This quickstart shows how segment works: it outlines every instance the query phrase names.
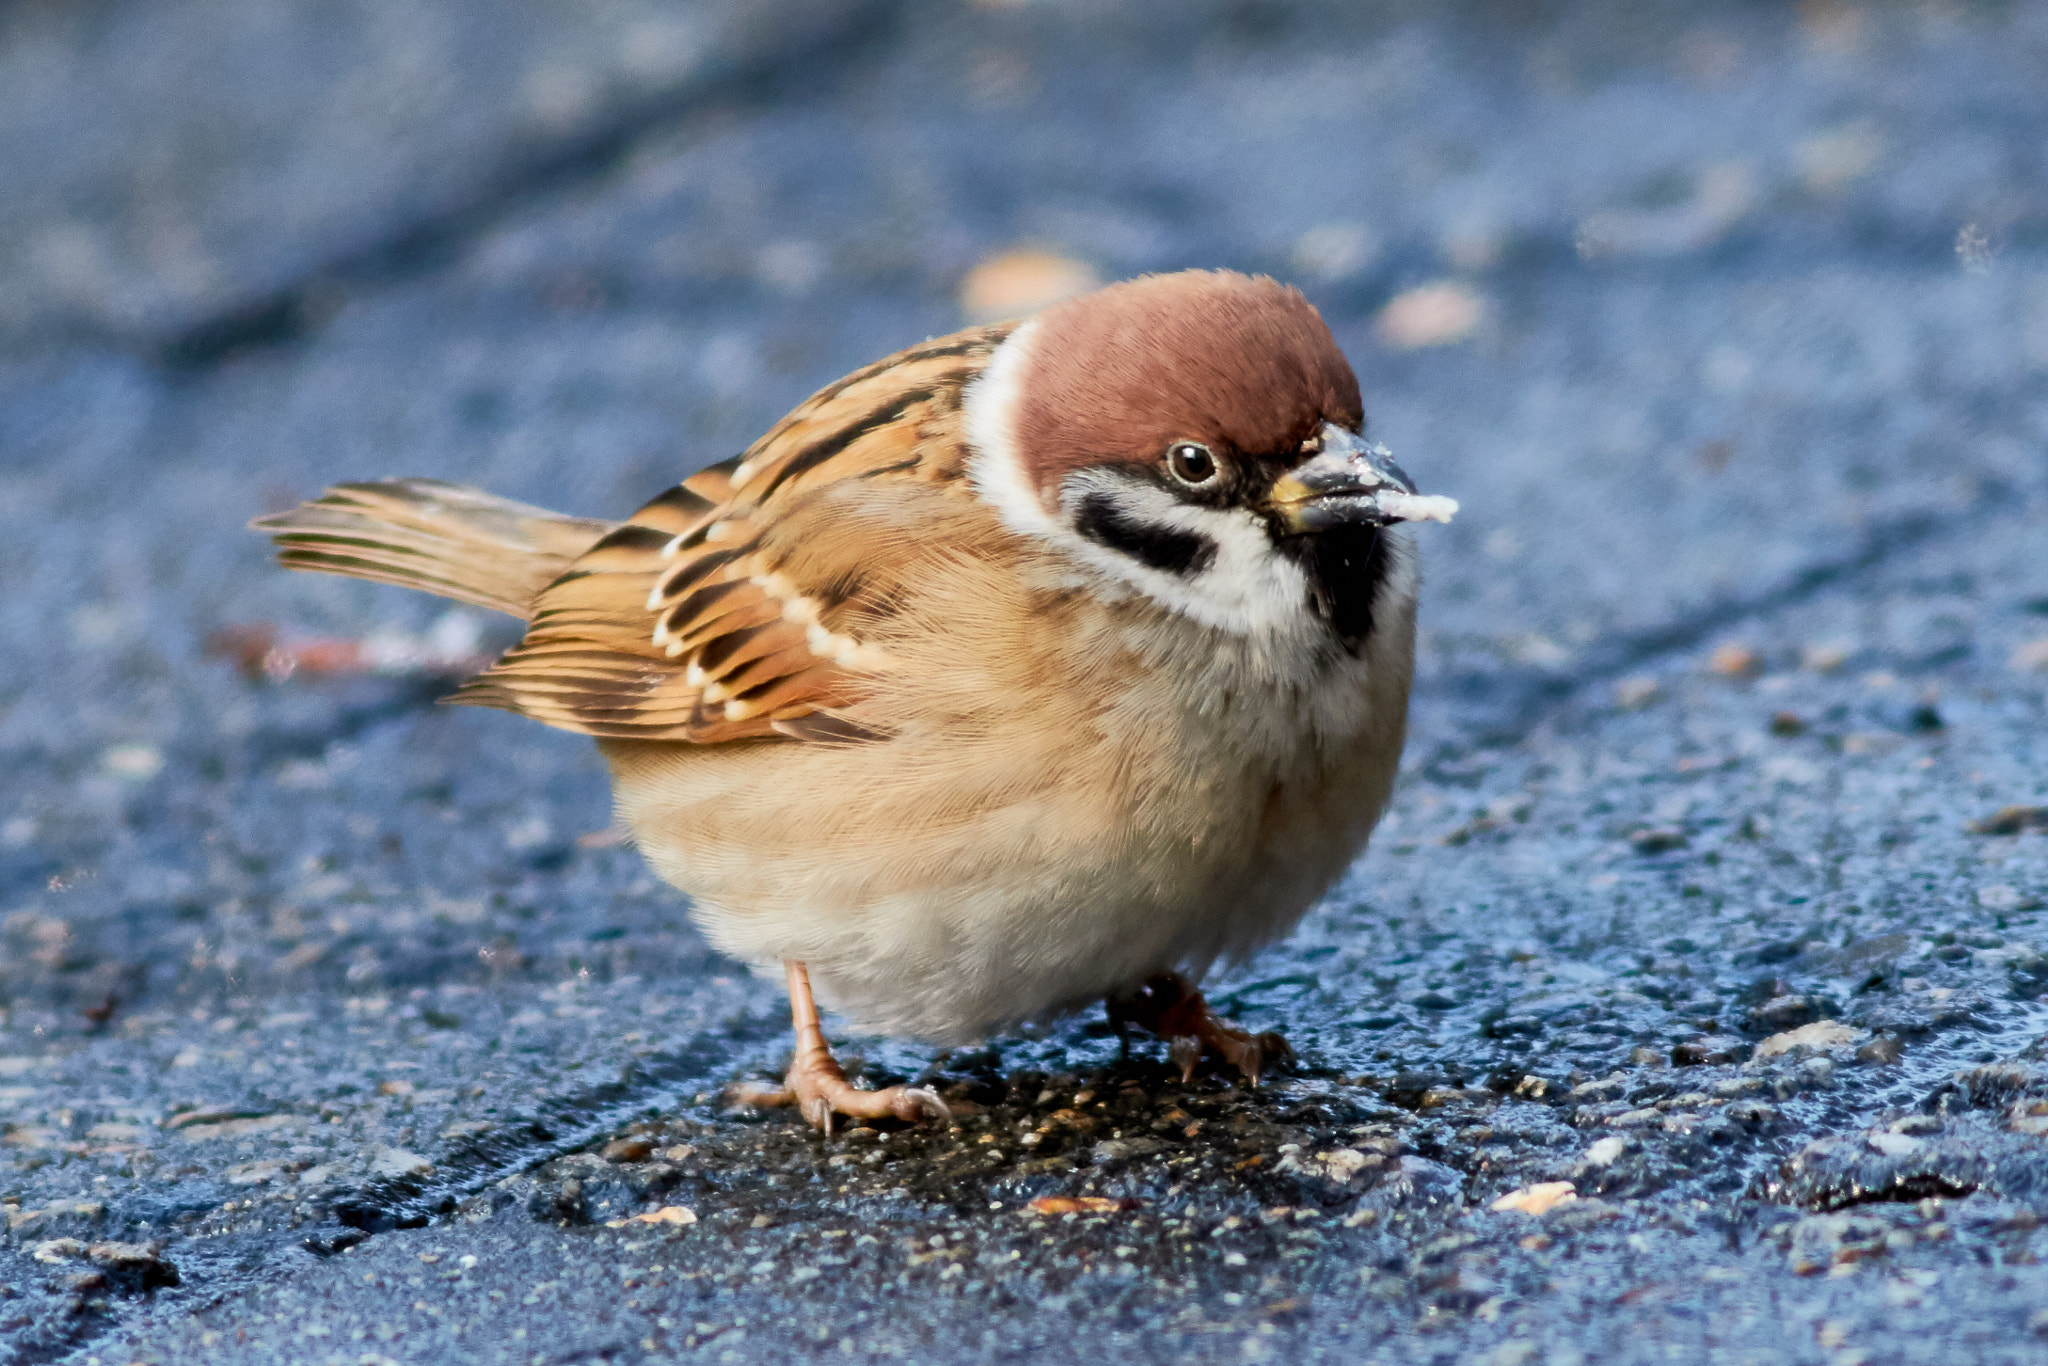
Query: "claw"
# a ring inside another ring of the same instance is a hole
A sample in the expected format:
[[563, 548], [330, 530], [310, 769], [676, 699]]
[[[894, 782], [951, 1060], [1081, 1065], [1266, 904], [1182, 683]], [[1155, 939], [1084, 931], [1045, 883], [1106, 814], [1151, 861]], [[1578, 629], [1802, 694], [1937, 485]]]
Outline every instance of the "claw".
[[895, 1109], [896, 1117], [909, 1122], [916, 1122], [922, 1119], [932, 1119], [947, 1123], [952, 1121], [951, 1111], [934, 1090], [920, 1087], [891, 1088], [900, 1093]]
[[1186, 1085], [1191, 1082], [1202, 1055], [1201, 1039], [1191, 1035], [1182, 1035], [1172, 1038], [1169, 1047], [1169, 1057], [1171, 1062], [1180, 1068], [1182, 1085]]

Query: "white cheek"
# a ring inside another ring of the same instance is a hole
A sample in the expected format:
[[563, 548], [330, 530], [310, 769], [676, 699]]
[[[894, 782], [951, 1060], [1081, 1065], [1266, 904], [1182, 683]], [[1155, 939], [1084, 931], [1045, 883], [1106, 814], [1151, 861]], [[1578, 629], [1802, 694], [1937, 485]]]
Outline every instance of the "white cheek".
[[[1212, 508], [1185, 503], [1165, 488], [1102, 470], [1071, 474], [1060, 487], [1064, 517], [1058, 527], [1060, 543], [1093, 568], [1203, 625], [1248, 636], [1295, 632], [1312, 622], [1307, 579], [1301, 568], [1277, 551], [1263, 522], [1248, 510]], [[1091, 494], [1111, 496], [1125, 520], [1197, 534], [1216, 547], [1215, 558], [1198, 573], [1179, 574], [1155, 568], [1070, 530], [1081, 502]]]

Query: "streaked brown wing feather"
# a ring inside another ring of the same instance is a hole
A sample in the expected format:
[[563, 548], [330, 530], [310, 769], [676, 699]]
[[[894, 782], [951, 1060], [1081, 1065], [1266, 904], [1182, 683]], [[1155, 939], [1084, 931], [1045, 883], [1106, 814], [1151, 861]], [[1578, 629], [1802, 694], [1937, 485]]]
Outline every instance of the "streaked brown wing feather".
[[820, 539], [841, 513], [823, 493], [854, 480], [961, 481], [965, 470], [960, 396], [1008, 329], [997, 325], [936, 339], [860, 370], [806, 400], [739, 457], [696, 474], [662, 494], [592, 546], [538, 596], [526, 639], [450, 700], [516, 711], [553, 726], [601, 737], [710, 743], [770, 737], [844, 743], [880, 738], [877, 732], [831, 714], [863, 696], [863, 680], [888, 667], [888, 659], [860, 639], [859, 622], [889, 609], [887, 595], [853, 558], [818, 556]]

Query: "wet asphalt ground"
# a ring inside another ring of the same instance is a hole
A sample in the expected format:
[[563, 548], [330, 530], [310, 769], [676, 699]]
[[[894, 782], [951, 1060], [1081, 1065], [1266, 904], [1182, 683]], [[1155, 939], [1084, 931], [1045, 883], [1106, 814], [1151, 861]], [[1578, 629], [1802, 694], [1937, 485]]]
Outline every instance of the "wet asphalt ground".
[[[0, 772], [0, 1362], [852, 1361], [2019, 1362], [2048, 1348], [2048, 447], [2048, 6], [1175, 4], [435, 5], [130, 4], [17, 5], [0, 26]], [[235, 666], [261, 634], [435, 641], [453, 659], [508, 640], [504, 626], [387, 588], [276, 572], [242, 522], [342, 478], [426, 474], [609, 516], [744, 443], [817, 384], [962, 320], [956, 291], [975, 262], [1028, 243], [1116, 276], [1195, 264], [1270, 271], [1306, 287], [1359, 367], [1375, 431], [1460, 519], [1421, 533], [1428, 576], [1412, 741], [1397, 802], [1363, 861], [1290, 940], [1210, 984], [1226, 1010], [1294, 1041], [1301, 1064], [1252, 1093], [1079, 1018], [951, 1053], [842, 1035], [870, 1078], [938, 1085], [958, 1124], [833, 1136], [719, 1104], [727, 1085], [777, 1074], [787, 1051], [782, 993], [707, 949], [679, 900], [608, 836], [606, 782], [588, 743], [503, 716], [433, 707], [435, 676], [264, 676]], [[1396, 305], [1420, 298], [1463, 320], [1430, 346]]]

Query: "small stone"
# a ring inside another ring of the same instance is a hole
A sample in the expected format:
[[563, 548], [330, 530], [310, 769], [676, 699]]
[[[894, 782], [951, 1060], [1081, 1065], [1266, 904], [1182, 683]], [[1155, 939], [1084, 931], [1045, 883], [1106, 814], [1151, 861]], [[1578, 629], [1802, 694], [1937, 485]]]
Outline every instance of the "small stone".
[[1761, 670], [1761, 662], [1755, 651], [1747, 646], [1737, 643], [1727, 643], [1717, 648], [1710, 656], [1707, 665], [1710, 671], [1724, 677], [1735, 678], [1744, 678], [1753, 676]]
[[48, 1264], [55, 1264], [85, 1256], [85, 1244], [75, 1238], [59, 1238], [38, 1242], [32, 1247], [32, 1255], [36, 1261]]
[[224, 1173], [224, 1178], [230, 1185], [245, 1186], [265, 1184], [284, 1174], [287, 1165], [281, 1160], [267, 1159], [229, 1166]]
[[983, 323], [1032, 314], [1059, 301], [1098, 288], [1101, 279], [1087, 264], [1038, 249], [1020, 249], [994, 256], [976, 265], [963, 281], [959, 295], [960, 310], [970, 322]]
[[2039, 671], [2048, 670], [2048, 638], [2042, 638], [2022, 644], [2014, 650], [2008, 661], [2008, 666], [2015, 671]]
[[1498, 1212], [1518, 1212], [1534, 1216], [1541, 1215], [1558, 1206], [1577, 1199], [1574, 1183], [1565, 1181], [1537, 1183], [1501, 1196], [1492, 1203], [1491, 1208]]
[[1868, 1135], [1865, 1141], [1872, 1150], [1887, 1157], [1904, 1158], [1920, 1151], [1926, 1146], [1921, 1139], [1907, 1134], [1885, 1132]]
[[1853, 643], [1838, 641], [1812, 643], [1802, 649], [1801, 662], [1805, 669], [1818, 673], [1833, 673], [1844, 666], [1853, 652]]
[[2015, 835], [2029, 831], [2048, 831], [2048, 806], [2026, 806], [2014, 805], [2005, 807], [1990, 816], [1970, 823], [1966, 828], [1971, 833], [1985, 835]]
[[1324, 1176], [1333, 1181], [1348, 1182], [1369, 1166], [1378, 1166], [1384, 1160], [1376, 1155], [1370, 1155], [1349, 1147], [1319, 1152], [1314, 1155], [1314, 1162]]
[[2023, 1100], [2014, 1103], [2008, 1118], [2008, 1128], [2013, 1132], [2036, 1136], [2048, 1136], [2048, 1100]]
[[1070, 1214], [1112, 1214], [1137, 1209], [1138, 1201], [1096, 1196], [1043, 1196], [1031, 1200], [1025, 1208], [1031, 1213], [1046, 1216]]
[[1633, 849], [1640, 854], [1652, 855], [1687, 847], [1688, 838], [1684, 831], [1674, 827], [1664, 826], [1639, 829], [1630, 833], [1628, 841]]
[[1382, 343], [1397, 351], [1453, 344], [1469, 339], [1477, 330], [1485, 314], [1485, 300], [1467, 285], [1445, 281], [1419, 286], [1399, 294], [1380, 311], [1374, 328]]
[[129, 1288], [150, 1289], [180, 1284], [180, 1276], [175, 1266], [163, 1256], [161, 1244], [114, 1241], [93, 1243], [84, 1250], [86, 1257]]
[[1354, 222], [1337, 222], [1313, 226], [1298, 237], [1291, 254], [1293, 264], [1304, 272], [1326, 281], [1344, 279], [1358, 274], [1370, 264], [1379, 251], [1379, 245], [1370, 230], [1362, 224]]
[[1596, 1101], [1618, 1099], [1628, 1086], [1629, 1080], [1625, 1073], [1617, 1072], [1603, 1078], [1581, 1082], [1573, 1086], [1570, 1093], [1574, 1097]]
[[608, 1226], [622, 1226], [628, 1222], [638, 1222], [651, 1225], [682, 1227], [696, 1224], [699, 1219], [693, 1209], [685, 1206], [671, 1205], [633, 1215], [630, 1219], [611, 1222]]
[[372, 1176], [385, 1179], [399, 1179], [426, 1175], [433, 1171], [432, 1163], [418, 1154], [396, 1147], [379, 1147], [374, 1150], [370, 1168]]
[[1671, 1060], [1675, 1066], [1725, 1065], [1741, 1062], [1749, 1051], [1748, 1045], [1741, 1040], [1731, 1036], [1705, 1035], [1679, 1043], [1672, 1049]]
[[1645, 706], [1656, 698], [1661, 690], [1657, 679], [1645, 676], [1620, 679], [1614, 686], [1615, 705], [1624, 710], [1634, 710]]
[[1755, 1057], [1761, 1059], [1787, 1053], [1796, 1048], [1825, 1049], [1855, 1044], [1867, 1038], [1867, 1031], [1830, 1020], [1820, 1020], [1768, 1037], [1756, 1046]]
[[1788, 710], [1781, 710], [1774, 714], [1768, 727], [1772, 734], [1785, 737], [1797, 736], [1804, 733], [1807, 728], [1807, 722], [1795, 712]]
[[139, 782], [149, 780], [162, 770], [165, 760], [160, 750], [153, 746], [142, 744], [117, 745], [104, 752], [103, 764], [109, 773], [126, 780]]
[[1586, 1164], [1594, 1166], [1608, 1166], [1618, 1159], [1626, 1149], [1629, 1140], [1619, 1135], [1610, 1135], [1602, 1138], [1590, 1145], [1585, 1154], [1583, 1160]]
[[605, 1161], [615, 1163], [640, 1163], [648, 1160], [654, 1152], [653, 1144], [644, 1138], [620, 1138], [606, 1144], [600, 1154]]
[[1879, 1035], [1862, 1044], [1856, 1051], [1855, 1056], [1858, 1062], [1880, 1065], [1890, 1065], [1898, 1062], [1902, 1054], [1901, 1042], [1892, 1035]]
[[[1790, 1031], [1814, 1022], [1816, 1012], [1813, 1002], [1806, 997], [1794, 994], [1786, 994], [1771, 999], [1750, 1011], [1750, 1018], [1755, 1024], [1779, 1032]], [[1756, 1056], [1770, 1056], [1761, 1051], [1761, 1045]]]

